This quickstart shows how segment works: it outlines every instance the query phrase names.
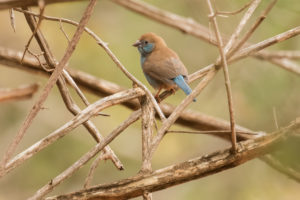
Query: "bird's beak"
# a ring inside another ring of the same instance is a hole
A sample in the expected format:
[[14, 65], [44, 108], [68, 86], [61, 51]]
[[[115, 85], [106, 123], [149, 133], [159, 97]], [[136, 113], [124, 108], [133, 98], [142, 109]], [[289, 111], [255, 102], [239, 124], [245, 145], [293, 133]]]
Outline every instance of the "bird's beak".
[[140, 40], [138, 40], [132, 45], [135, 47], [137, 47], [141, 45], [142, 44]]

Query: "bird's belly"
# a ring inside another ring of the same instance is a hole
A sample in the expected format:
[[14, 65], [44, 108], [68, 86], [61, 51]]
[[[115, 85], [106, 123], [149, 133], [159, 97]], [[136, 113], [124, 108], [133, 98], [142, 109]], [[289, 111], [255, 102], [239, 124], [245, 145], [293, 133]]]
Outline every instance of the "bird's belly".
[[161, 83], [158, 81], [152, 78], [148, 75], [145, 73], [144, 74], [148, 82], [152, 87], [156, 89], [160, 87]]
[[144, 73], [147, 80], [152, 87], [156, 89], [161, 88], [163, 88], [169, 90], [171, 88], [173, 88], [177, 85], [171, 80], [164, 81], [160, 80], [155, 80], [157, 79], [153, 78], [145, 73]]

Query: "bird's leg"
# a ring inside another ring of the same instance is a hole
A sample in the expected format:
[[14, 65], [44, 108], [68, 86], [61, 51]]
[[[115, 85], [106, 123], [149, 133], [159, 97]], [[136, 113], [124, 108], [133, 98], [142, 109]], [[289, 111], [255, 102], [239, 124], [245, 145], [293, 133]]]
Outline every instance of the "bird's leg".
[[156, 101], [159, 103], [161, 102], [161, 100], [159, 96], [160, 91], [161, 93], [162, 87], [159, 87], [159, 88], [155, 96]]
[[173, 94], [175, 94], [176, 91], [174, 87], [172, 87], [172, 89], [171, 87], [169, 91]]

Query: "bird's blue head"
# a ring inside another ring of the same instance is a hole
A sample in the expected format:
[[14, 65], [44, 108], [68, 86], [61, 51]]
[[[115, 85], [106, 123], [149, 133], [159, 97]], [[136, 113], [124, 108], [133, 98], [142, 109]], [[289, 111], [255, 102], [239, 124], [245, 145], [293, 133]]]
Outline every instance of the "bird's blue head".
[[146, 55], [151, 53], [154, 49], [155, 47], [155, 43], [150, 41], [151, 40], [141, 39], [143, 40], [139, 40], [134, 43], [133, 46], [137, 47], [139, 51], [142, 56], [146, 56]]

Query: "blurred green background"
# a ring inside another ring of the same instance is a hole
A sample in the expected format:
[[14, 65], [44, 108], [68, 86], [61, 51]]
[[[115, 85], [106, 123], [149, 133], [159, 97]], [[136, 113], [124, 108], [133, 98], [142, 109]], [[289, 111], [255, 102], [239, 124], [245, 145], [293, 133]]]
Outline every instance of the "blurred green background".
[[[276, 108], [279, 126], [284, 126], [300, 115], [300, 77], [294, 74], [267, 62], [251, 58], [247, 58], [231, 65], [230, 72], [237, 123], [250, 129], [270, 132], [275, 130], [272, 109]], [[153, 91], [144, 77], [140, 67], [138, 51], [130, 45], [146, 32], [154, 32], [163, 37], [169, 46], [177, 52], [191, 73], [215, 61], [218, 55], [217, 48], [196, 38], [127, 10], [107, 0], [99, 0], [88, 26], [105, 41], [127, 69]], [[260, 160], [255, 159], [233, 169], [154, 193], [154, 199], [186, 199], [195, 200], [200, 199], [213, 200], [217, 199], [244, 200], [291, 200], [300, 199], [299, 184], [274, 170]], [[73, 163], [82, 155], [92, 147], [95, 143], [84, 128], [79, 127], [70, 134], [44, 150], [4, 177], [0, 179], [0, 199], [25, 199]], [[229, 143], [215, 137], [202, 135], [173, 134], [166, 137], [160, 145], [153, 159], [153, 168], [157, 169], [195, 157], [228, 147]], [[140, 121], [137, 121], [110, 144], [123, 163], [126, 170], [120, 172], [108, 161], [99, 165], [92, 184], [106, 183], [135, 175], [139, 171], [141, 164], [141, 142]], [[78, 69], [129, 88], [132, 84], [120, 71], [102, 49], [87, 34], [83, 35], [69, 63], [72, 68]], [[18, 152], [45, 136], [72, 118], [71, 114], [67, 111], [56, 88], [55, 87], [44, 105], [45, 109], [41, 110], [18, 148]], [[257, 42], [297, 26], [299, 26], [300, 15], [300, 5], [298, 0], [280, 0], [267, 18], [251, 38], [250, 42]], [[28, 112], [40, 94], [41, 89], [31, 100], [0, 103], [0, 152], [1, 157], [20, 127]], [[229, 118], [223, 73], [219, 73], [189, 108], [214, 116], [228, 120]], [[16, 50], [23, 51], [31, 33], [22, 14], [16, 12], [16, 33], [11, 29], [8, 11], [3, 9], [0, 13], [0, 46]], [[152, 0], [146, 2], [180, 15], [193, 18], [202, 24], [208, 26], [208, 10], [205, 0], [188, 0], [158, 1]], [[15, 87], [21, 84], [39, 82], [42, 89], [46, 82], [46, 78], [0, 65], [0, 88]], [[55, 22], [43, 21], [41, 27], [57, 59], [62, 58], [68, 42], [59, 29], [59, 23]], [[115, 106], [104, 111], [112, 117], [98, 117], [92, 120], [97, 126], [103, 135], [107, 135], [132, 112], [122, 106]], [[45, 15], [68, 18], [79, 21], [88, 2], [81, 2], [57, 4], [46, 6]], [[70, 192], [82, 188], [90, 163], [54, 190], [51, 195]], [[229, 34], [234, 30], [242, 14], [225, 18], [218, 18], [222, 32]], [[216, 0], [216, 5], [220, 10], [233, 11], [245, 4], [248, 0]], [[271, 50], [299, 50], [300, 39], [297, 37], [270, 47]], [[299, 160], [296, 149], [300, 144], [294, 141], [292, 150], [282, 151], [280, 155], [283, 160], [292, 160], [299, 168]], [[165, 101], [177, 105], [185, 97], [181, 90]], [[252, 23], [270, 1], [262, 1], [251, 21]], [[67, 24], [63, 27], [71, 38], [75, 28]], [[85, 92], [90, 101], [94, 102], [100, 98]], [[30, 46], [31, 51], [40, 52], [35, 41]], [[187, 128], [174, 125], [172, 129], [183, 130]]]

